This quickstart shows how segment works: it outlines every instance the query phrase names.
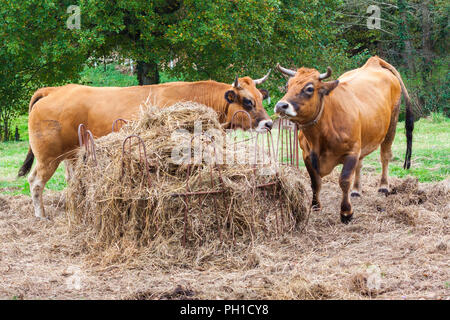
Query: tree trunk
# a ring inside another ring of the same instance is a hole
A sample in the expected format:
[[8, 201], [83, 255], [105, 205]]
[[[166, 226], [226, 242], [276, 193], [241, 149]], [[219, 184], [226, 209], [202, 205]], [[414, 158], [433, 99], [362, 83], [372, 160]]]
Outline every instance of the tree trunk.
[[422, 54], [424, 61], [425, 70], [430, 71], [432, 67], [433, 58], [432, 60], [431, 38], [430, 40], [431, 34], [431, 29], [430, 12], [428, 6], [430, 1], [424, 1], [421, 3], [422, 23], [422, 42], [423, 54]]
[[407, 64], [410, 74], [416, 74], [416, 69], [413, 52], [413, 47], [411, 43], [410, 36], [408, 29], [408, 24], [406, 4], [404, 0], [399, 0], [398, 5], [400, 13], [401, 21], [399, 28], [399, 37], [402, 42], [402, 51], [401, 53], [403, 57]]
[[158, 84], [160, 80], [159, 76], [158, 65], [157, 63], [152, 61], [148, 62], [138, 61], [137, 64], [137, 74], [139, 85], [143, 85]]
[[9, 134], [10, 136], [9, 127], [9, 121], [6, 119], [4, 119], [3, 124], [3, 140], [4, 142], [9, 141]]
[[18, 128], [16, 125], [15, 130], [15, 141], [20, 141], [20, 137]]

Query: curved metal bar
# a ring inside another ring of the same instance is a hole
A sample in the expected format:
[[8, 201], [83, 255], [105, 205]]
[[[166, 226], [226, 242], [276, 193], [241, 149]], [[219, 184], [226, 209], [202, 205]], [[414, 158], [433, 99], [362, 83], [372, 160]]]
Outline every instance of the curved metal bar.
[[84, 124], [79, 124], [78, 128], [78, 132], [79, 144], [81, 148], [84, 144], [86, 135], [86, 128]]
[[[232, 115], [230, 128], [233, 130], [237, 129], [236, 128], [236, 124], [234, 122], [235, 116], [239, 113], [244, 113], [244, 115], [246, 115], [249, 121], [249, 127], [251, 130], [252, 126], [252, 120], [250, 115], [247, 111], [243, 110], [238, 110]], [[244, 121], [242, 118], [241, 123], [241, 128], [243, 128], [243, 125]]]
[[[120, 118], [119, 118], [115, 120], [114, 121], [112, 125], [112, 132], [116, 132], [120, 130], [123, 126], [124, 125], [128, 123], [128, 121], [124, 119]], [[122, 125], [119, 124], [122, 123]]]
[[87, 134], [86, 149], [88, 156], [90, 156], [94, 162], [94, 166], [98, 165], [97, 164], [97, 160], [95, 146], [94, 138], [91, 131], [87, 129], [86, 134]]
[[86, 155], [84, 161], [86, 162], [90, 157], [94, 162], [94, 166], [96, 166], [97, 162], [95, 146], [94, 138], [91, 131], [87, 129], [85, 125], [81, 123], [78, 127], [78, 134], [80, 149], [84, 146]]
[[[134, 137], [138, 140], [139, 150], [139, 162], [143, 162], [145, 166], [145, 175], [147, 179], [148, 184], [149, 188], [152, 185], [149, 172], [149, 166], [147, 158], [147, 154], [145, 144], [141, 137], [137, 135], [130, 135], [124, 139], [122, 146], [122, 178], [124, 175], [125, 150], [126, 142], [129, 141], [129, 149], [128, 153], [131, 155], [131, 149], [132, 147], [131, 142]], [[131, 161], [131, 157], [130, 158], [130, 163]]]
[[255, 142], [254, 164], [254, 168], [258, 164], [257, 159], [257, 153], [259, 149], [262, 149], [263, 165], [265, 164], [265, 151], [266, 151], [264, 139], [261, 140], [262, 146], [262, 148], [258, 148], [260, 147], [260, 139], [258, 139], [260, 135], [266, 135], [267, 139], [267, 143], [268, 159], [271, 165], [274, 158], [276, 163], [276, 154], [274, 148], [273, 138], [271, 130], [267, 128], [262, 128], [262, 131], [257, 132]]

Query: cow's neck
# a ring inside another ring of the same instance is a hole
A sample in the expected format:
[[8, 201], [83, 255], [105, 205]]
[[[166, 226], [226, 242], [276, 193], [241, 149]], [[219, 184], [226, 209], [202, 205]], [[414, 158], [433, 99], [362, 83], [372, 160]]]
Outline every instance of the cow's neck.
[[226, 84], [213, 81], [201, 81], [192, 83], [194, 96], [197, 103], [203, 104], [214, 109], [218, 113], [220, 122], [226, 122], [228, 105], [229, 105], [225, 99], [225, 92], [231, 89], [231, 85]]
[[[327, 103], [328, 96], [324, 96], [322, 100], [317, 107], [317, 110], [322, 107], [323, 108], [321, 112], [320, 116], [317, 120], [317, 122], [309, 126], [301, 128], [303, 134], [310, 144], [316, 149], [320, 150], [320, 143], [321, 139], [325, 134], [327, 126], [331, 120], [329, 112], [329, 108], [326, 107]], [[322, 105], [323, 102], [323, 107]]]

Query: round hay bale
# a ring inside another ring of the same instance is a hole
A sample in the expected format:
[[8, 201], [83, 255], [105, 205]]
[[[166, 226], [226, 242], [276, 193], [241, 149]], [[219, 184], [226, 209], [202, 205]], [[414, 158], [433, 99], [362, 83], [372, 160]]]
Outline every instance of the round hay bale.
[[[225, 136], [216, 114], [211, 108], [192, 103], [182, 103], [166, 108], [149, 107], [141, 110], [141, 118], [127, 124], [119, 131], [95, 140], [96, 164], [80, 149], [73, 170], [74, 174], [66, 189], [67, 209], [70, 225], [79, 231], [83, 230], [89, 233], [86, 237], [91, 246], [103, 251], [110, 247], [118, 248], [121, 253], [132, 252], [143, 248], [154, 257], [185, 263], [198, 259], [199, 251], [216, 255], [225, 250], [251, 245], [256, 241], [272, 240], [276, 237], [296, 230], [306, 215], [309, 202], [303, 182], [304, 178], [298, 169], [290, 167], [277, 167], [272, 164], [275, 174], [269, 175], [258, 174], [259, 167], [246, 163], [214, 163], [220, 150], [215, 146], [216, 153], [210, 151], [215, 142], [205, 134], [215, 132]], [[201, 161], [180, 164], [173, 160], [173, 150], [181, 147], [195, 155], [200, 145], [203, 152]], [[243, 153], [254, 154], [254, 149], [239, 147], [226, 151], [232, 153], [230, 159]], [[138, 138], [131, 138], [124, 142], [131, 135], [138, 135], [145, 146], [147, 165], [144, 160], [143, 149]], [[200, 126], [200, 136], [193, 135]], [[264, 187], [256, 187], [262, 184], [272, 184]]]

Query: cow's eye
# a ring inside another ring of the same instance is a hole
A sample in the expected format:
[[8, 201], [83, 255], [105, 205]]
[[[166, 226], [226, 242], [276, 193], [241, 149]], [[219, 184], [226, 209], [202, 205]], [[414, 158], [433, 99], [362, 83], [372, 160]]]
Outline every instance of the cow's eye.
[[312, 94], [314, 91], [314, 87], [310, 86], [309, 85], [306, 89], [305, 87], [305, 92], [308, 94]]

